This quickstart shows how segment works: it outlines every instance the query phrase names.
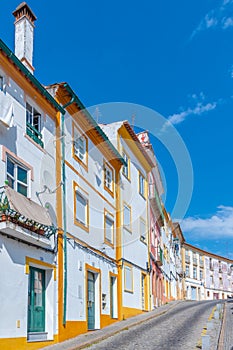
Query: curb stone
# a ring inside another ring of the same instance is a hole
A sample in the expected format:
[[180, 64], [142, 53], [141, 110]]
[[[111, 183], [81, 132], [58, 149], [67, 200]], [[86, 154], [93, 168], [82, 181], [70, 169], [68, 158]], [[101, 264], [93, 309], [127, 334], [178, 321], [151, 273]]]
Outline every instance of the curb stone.
[[[156, 318], [165, 314], [172, 309], [177, 305], [183, 301], [177, 301], [161, 306], [164, 307], [168, 306], [166, 309], [156, 313], [154, 312], [159, 311], [159, 308], [149, 312], [149, 314], [147, 317], [143, 314], [139, 315], [123, 320], [101, 329], [102, 334], [98, 333], [97, 334], [98, 330], [93, 332], [94, 333], [88, 333], [82, 334], [74, 338], [65, 341], [41, 348], [41, 350], [76, 350], [83, 349], [94, 344], [96, 344], [106, 339], [129, 329], [152, 319], [152, 318]], [[86, 337], [89, 335], [95, 334], [97, 336], [93, 336], [92, 339], [87, 340], [83, 339], [83, 340], [79, 345], [78, 343], [74, 344], [75, 340], [81, 341], [80, 337]], [[137, 321], [133, 320], [134, 317], [138, 317]], [[114, 329], [109, 329], [110, 326]], [[122, 323], [122, 327], [120, 326]]]

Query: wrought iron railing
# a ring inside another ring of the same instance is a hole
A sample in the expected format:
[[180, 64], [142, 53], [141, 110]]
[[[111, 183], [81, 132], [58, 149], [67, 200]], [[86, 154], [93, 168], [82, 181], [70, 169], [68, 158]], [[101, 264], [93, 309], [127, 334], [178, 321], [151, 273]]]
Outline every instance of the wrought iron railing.
[[49, 237], [56, 233], [57, 229], [52, 225], [50, 226], [39, 223], [34, 220], [31, 219], [26, 217], [20, 213], [11, 208], [10, 207], [9, 201], [5, 192], [4, 188], [3, 187], [0, 193], [0, 222], [6, 221], [10, 221], [35, 233], [46, 237], [47, 238], [51, 238]]
[[44, 146], [44, 144], [42, 140], [42, 134], [33, 126], [29, 123], [27, 121], [26, 126], [26, 132], [29, 137], [43, 148]]

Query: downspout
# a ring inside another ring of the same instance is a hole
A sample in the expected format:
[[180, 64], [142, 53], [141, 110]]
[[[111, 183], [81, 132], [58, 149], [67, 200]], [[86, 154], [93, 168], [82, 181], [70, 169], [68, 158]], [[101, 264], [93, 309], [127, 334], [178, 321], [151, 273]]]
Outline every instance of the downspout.
[[[63, 300], [63, 325], [66, 325], [66, 320], [67, 298], [67, 228], [66, 207], [66, 182], [65, 161], [65, 131], [64, 133], [65, 125], [65, 115], [66, 111], [63, 111], [61, 117], [61, 138], [62, 150], [61, 154], [62, 158], [61, 160], [62, 174], [62, 184], [63, 182], [62, 191], [62, 203], [63, 225], [63, 241], [64, 263], [64, 279]], [[63, 110], [74, 102], [75, 98], [73, 95], [71, 99], [69, 102], [62, 106]]]

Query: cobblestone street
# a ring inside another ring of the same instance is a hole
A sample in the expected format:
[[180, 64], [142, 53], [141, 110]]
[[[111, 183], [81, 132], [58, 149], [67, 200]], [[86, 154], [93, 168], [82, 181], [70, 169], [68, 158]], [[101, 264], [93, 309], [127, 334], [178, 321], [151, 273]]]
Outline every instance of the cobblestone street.
[[88, 348], [101, 350], [118, 349], [130, 350], [137, 349], [147, 349], [182, 350], [194, 350], [201, 335], [202, 330], [205, 325], [213, 307], [216, 305], [216, 301], [212, 302], [190, 302], [178, 304], [164, 315], [155, 318], [145, 322], [143, 324], [124, 331]]

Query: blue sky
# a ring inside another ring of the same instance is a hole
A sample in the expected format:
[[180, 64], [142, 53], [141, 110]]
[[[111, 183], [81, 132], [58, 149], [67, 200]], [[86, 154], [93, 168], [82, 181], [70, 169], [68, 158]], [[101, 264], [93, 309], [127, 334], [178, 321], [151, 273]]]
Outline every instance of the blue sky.
[[[123, 110], [120, 119], [130, 119], [135, 114], [135, 125], [147, 129], [156, 136], [155, 127], [156, 119], [147, 115], [146, 123], [142, 110], [137, 105], [143, 106], [157, 112], [172, 123], [184, 142], [191, 158], [194, 177], [194, 184], [191, 201], [181, 225], [187, 241], [204, 249], [233, 258], [233, 149], [232, 145], [233, 119], [233, 0], [227, 0], [156, 0], [141, 1], [133, 0], [112, 2], [105, 0], [100, 1], [54, 0], [45, 1], [29, 0], [28, 3], [37, 16], [35, 32], [35, 47], [34, 56], [35, 76], [45, 85], [66, 80], [72, 87], [86, 106], [99, 105], [101, 123], [112, 121], [112, 116], [105, 115], [102, 103], [121, 102], [136, 104], [131, 109]], [[160, 141], [152, 137], [154, 146], [165, 180], [167, 210], [172, 213], [180, 185], [176, 169], [177, 163], [171, 153]], [[20, 1], [1, 1], [0, 22], [0, 37], [13, 51], [14, 45], [14, 31], [12, 11], [17, 7]], [[166, 139], [165, 143], [171, 139], [170, 127], [165, 124], [161, 131]]]

